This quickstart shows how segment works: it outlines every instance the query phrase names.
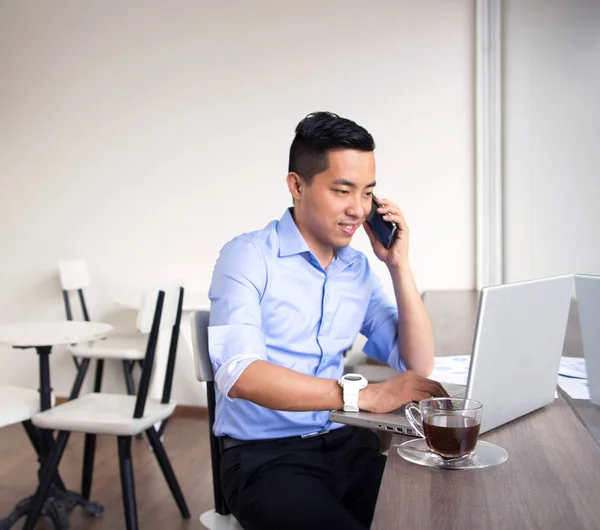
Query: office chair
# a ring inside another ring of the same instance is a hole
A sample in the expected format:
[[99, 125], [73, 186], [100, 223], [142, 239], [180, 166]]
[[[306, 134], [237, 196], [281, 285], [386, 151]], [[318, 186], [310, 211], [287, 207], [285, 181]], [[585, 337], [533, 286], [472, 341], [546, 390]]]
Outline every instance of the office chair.
[[197, 379], [206, 382], [207, 402], [209, 421], [209, 429], [214, 501], [215, 508], [204, 513], [200, 517], [201, 523], [210, 530], [243, 530], [228, 508], [222, 493], [220, 475], [220, 459], [223, 452], [222, 440], [214, 435], [213, 428], [215, 420], [215, 398], [214, 375], [208, 348], [208, 339], [209, 311], [196, 311], [191, 314], [192, 340]]

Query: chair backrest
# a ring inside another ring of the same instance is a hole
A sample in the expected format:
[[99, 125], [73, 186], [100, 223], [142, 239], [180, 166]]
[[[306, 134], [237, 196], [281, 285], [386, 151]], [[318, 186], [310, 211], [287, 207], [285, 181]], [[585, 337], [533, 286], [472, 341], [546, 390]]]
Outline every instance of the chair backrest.
[[194, 362], [196, 370], [196, 378], [201, 381], [212, 382], [214, 379], [212, 364], [210, 360], [208, 345], [208, 330], [210, 311], [196, 311], [191, 314], [192, 341], [194, 352]]
[[59, 261], [58, 268], [67, 318], [69, 320], [73, 320], [73, 316], [69, 293], [72, 291], [77, 291], [79, 298], [82, 313], [84, 320], [88, 321], [90, 320], [82, 289], [89, 287], [90, 283], [90, 277], [86, 262], [81, 259], [79, 260], [65, 260]]
[[206, 382], [208, 416], [209, 420], [209, 431], [211, 454], [211, 461], [213, 480], [213, 493], [216, 514], [227, 515], [230, 511], [226, 503], [221, 490], [220, 467], [220, 459], [223, 451], [222, 440], [214, 435], [213, 429], [215, 420], [215, 398], [214, 375], [212, 364], [210, 360], [208, 343], [209, 311], [196, 311], [191, 313], [191, 320], [192, 342], [197, 379]]
[[[183, 310], [184, 291], [183, 287], [179, 286], [171, 291], [172, 293], [167, 301], [171, 327], [171, 331], [169, 339], [169, 353], [168, 355], [161, 403], [168, 403], [170, 399], [175, 366], [182, 312]], [[159, 372], [155, 369], [155, 375]]]
[[[134, 413], [134, 418], [142, 418], [152, 378], [157, 378], [159, 373], [165, 373], [163, 380], [163, 389], [161, 403], [169, 402], [172, 387], [182, 309], [184, 292], [184, 288], [172, 286], [164, 290], [154, 289], [146, 291], [143, 296], [141, 305], [138, 313], [137, 326], [140, 331], [148, 333], [149, 335]], [[165, 368], [155, 366], [156, 356], [161, 330], [170, 332], [169, 339], [168, 355]]]
[[87, 265], [83, 259], [77, 260], [67, 260], [59, 261], [59, 273], [62, 289], [70, 291], [73, 290], [77, 290], [89, 287], [91, 282]]

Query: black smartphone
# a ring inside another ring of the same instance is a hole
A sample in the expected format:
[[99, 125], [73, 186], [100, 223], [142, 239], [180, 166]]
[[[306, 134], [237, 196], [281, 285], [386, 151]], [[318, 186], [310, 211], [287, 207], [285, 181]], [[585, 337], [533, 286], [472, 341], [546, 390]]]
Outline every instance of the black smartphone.
[[384, 220], [382, 215], [377, 212], [378, 204], [377, 204], [374, 196], [372, 196], [372, 208], [366, 219], [367, 222], [379, 240], [385, 247], [389, 249], [395, 238], [397, 228], [395, 223]]

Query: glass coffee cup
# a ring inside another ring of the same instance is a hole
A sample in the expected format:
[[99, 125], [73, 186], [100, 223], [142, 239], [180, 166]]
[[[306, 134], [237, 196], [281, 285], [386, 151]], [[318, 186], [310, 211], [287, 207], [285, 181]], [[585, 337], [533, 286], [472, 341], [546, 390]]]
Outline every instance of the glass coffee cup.
[[476, 447], [481, 424], [483, 407], [481, 403], [475, 400], [463, 398], [431, 398], [420, 401], [418, 405], [411, 403], [405, 406], [405, 415], [412, 426], [419, 435], [424, 438], [429, 450], [445, 460], [464, 458], [474, 453]]

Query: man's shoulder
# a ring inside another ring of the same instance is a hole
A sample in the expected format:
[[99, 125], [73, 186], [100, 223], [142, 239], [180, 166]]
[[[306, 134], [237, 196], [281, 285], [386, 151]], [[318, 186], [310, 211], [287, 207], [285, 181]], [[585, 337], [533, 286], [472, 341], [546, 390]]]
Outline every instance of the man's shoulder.
[[254, 251], [264, 255], [269, 253], [278, 246], [278, 241], [276, 229], [277, 221], [271, 221], [267, 226], [262, 229], [240, 234], [229, 241], [224, 245], [222, 251], [237, 249], [238, 250]]

